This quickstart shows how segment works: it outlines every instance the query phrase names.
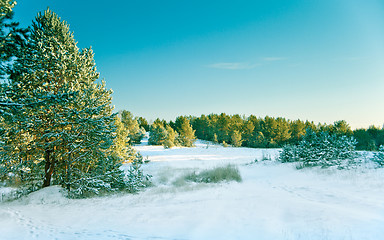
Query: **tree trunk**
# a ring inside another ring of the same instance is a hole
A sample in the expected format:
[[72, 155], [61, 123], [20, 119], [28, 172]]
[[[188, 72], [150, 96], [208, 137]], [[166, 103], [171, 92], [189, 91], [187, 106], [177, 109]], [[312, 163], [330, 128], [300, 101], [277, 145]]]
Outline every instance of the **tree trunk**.
[[51, 150], [47, 150], [45, 153], [45, 175], [43, 184], [42, 188], [50, 186], [51, 180], [52, 175], [54, 170], [55, 164], [55, 162], [53, 156], [51, 156], [52, 151]]

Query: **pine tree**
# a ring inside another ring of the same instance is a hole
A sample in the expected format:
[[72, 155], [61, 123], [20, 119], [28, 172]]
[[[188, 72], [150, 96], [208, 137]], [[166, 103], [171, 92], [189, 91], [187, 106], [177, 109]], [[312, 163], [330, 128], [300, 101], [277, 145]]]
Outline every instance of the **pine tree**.
[[129, 143], [132, 144], [139, 144], [145, 135], [145, 129], [139, 126], [138, 119], [134, 117], [132, 113], [126, 110], [124, 110], [119, 112], [119, 115], [124, 126], [128, 131]]
[[283, 162], [301, 162], [305, 166], [320, 166], [324, 167], [333, 166], [341, 166], [344, 160], [353, 160], [355, 157], [355, 149], [356, 141], [353, 137], [342, 136], [334, 134], [330, 134], [327, 132], [321, 132], [317, 133], [307, 128], [306, 134], [302, 140], [296, 145], [288, 145], [283, 147], [280, 157]]
[[13, 107], [14, 108], [20, 106], [19, 102], [14, 102], [8, 97], [9, 93], [9, 87], [8, 78], [9, 72], [12, 68], [12, 61], [16, 55], [18, 50], [25, 42], [25, 38], [27, 37], [28, 29], [23, 29], [18, 27], [18, 23], [12, 21], [13, 17], [13, 9], [17, 2], [13, 0], [1, 0], [0, 3], [0, 149], [2, 146], [4, 134], [5, 125], [6, 123], [4, 119], [5, 116], [11, 117]]
[[253, 132], [255, 128], [255, 127], [252, 122], [253, 121], [246, 120], [248, 121], [244, 122], [243, 131], [243, 135], [242, 137], [244, 141], [244, 145], [248, 147], [252, 147], [252, 144]]
[[380, 167], [384, 167], [384, 146], [382, 145], [379, 147], [379, 151], [374, 153], [372, 160]]
[[357, 141], [356, 149], [358, 150], [362, 150], [373, 151], [377, 150], [376, 142], [371, 136], [366, 129], [357, 129], [353, 131], [353, 135], [354, 137]]
[[166, 129], [164, 128], [163, 124], [158, 122], [155, 122], [151, 125], [150, 130], [148, 142], [149, 145], [164, 145], [164, 144], [167, 139], [168, 133]]
[[19, 47], [23, 45], [27, 36], [28, 29], [23, 29], [18, 27], [18, 23], [12, 21], [13, 15], [13, 8], [16, 4], [16, 1], [12, 0], [1, 0], [0, 3], [0, 78], [4, 78], [8, 71], [7, 68], [11, 67], [11, 59], [15, 56], [17, 51]]
[[183, 117], [178, 117], [176, 120], [175, 124], [176, 126], [176, 131], [177, 131], [179, 135], [178, 138], [178, 142], [179, 142], [181, 146], [190, 147], [192, 147], [196, 139], [195, 135], [195, 131], [190, 124], [190, 122], [187, 118]]
[[149, 126], [148, 122], [145, 118], [141, 117], [140, 116], [137, 120], [138, 123], [140, 128], [143, 128], [147, 133], [149, 130]]
[[177, 145], [178, 145], [177, 138], [178, 140], [178, 134], [171, 126], [167, 125], [166, 128], [167, 135], [166, 139], [163, 143], [162, 145], [166, 148], [171, 148]]
[[299, 142], [305, 134], [306, 132], [306, 126], [304, 122], [300, 120], [296, 120], [292, 122], [291, 121], [290, 127], [291, 137], [289, 141], [290, 143], [294, 143], [294, 144]]
[[231, 144], [235, 147], [241, 147], [242, 143], [243, 142], [242, 137], [240, 132], [236, 130], [234, 130], [231, 135]]
[[101, 189], [110, 190], [115, 188], [112, 181], [123, 182], [124, 174], [119, 168], [123, 159], [111, 153], [119, 151], [112, 148], [116, 129], [114, 116], [111, 105], [111, 90], [107, 90], [104, 81], [100, 82], [93, 57], [92, 49], [79, 50], [67, 24], [51, 11], [47, 10], [43, 13], [39, 13], [33, 23], [31, 33], [27, 43], [18, 54], [10, 78], [7, 98], [11, 101], [18, 102], [4, 121], [7, 127], [3, 135], [5, 140], [3, 150], [6, 155], [2, 160], [7, 172], [11, 173], [26, 184], [33, 182], [33, 188], [50, 186], [52, 182], [63, 185], [79, 194], [90, 192], [96, 193]]
[[334, 133], [338, 135], [342, 135], [351, 136], [353, 133], [350, 126], [349, 125], [345, 120], [342, 120], [334, 122], [333, 127], [331, 133]]
[[253, 147], [260, 148], [264, 148], [268, 146], [268, 141], [264, 135], [263, 132], [259, 131], [259, 132], [254, 133], [253, 138]]
[[114, 144], [111, 146], [112, 150], [112, 155], [117, 158], [121, 158], [125, 161], [131, 160], [127, 158], [129, 151], [129, 139], [128, 135], [129, 133], [127, 129], [126, 129], [119, 116], [115, 116], [114, 121], [115, 121], [116, 131], [115, 130], [116, 135], [114, 139]]
[[[44, 166], [44, 177], [42, 187], [49, 186], [55, 172], [57, 179], [73, 179], [69, 175], [75, 176], [88, 171], [100, 158], [106, 158], [106, 153], [113, 140], [113, 121], [111, 103], [111, 91], [105, 89], [105, 82], [96, 83], [100, 74], [96, 72], [92, 49], [85, 49], [80, 52], [67, 24], [61, 21], [55, 13], [48, 10], [38, 15], [33, 23], [31, 35], [26, 47], [22, 48], [15, 64], [10, 83], [14, 99], [22, 99], [25, 105], [18, 114], [19, 126], [14, 126], [21, 131], [26, 131], [29, 136], [26, 151], [18, 153], [24, 154], [24, 164], [33, 165], [37, 163]], [[40, 103], [30, 105], [30, 103]]]

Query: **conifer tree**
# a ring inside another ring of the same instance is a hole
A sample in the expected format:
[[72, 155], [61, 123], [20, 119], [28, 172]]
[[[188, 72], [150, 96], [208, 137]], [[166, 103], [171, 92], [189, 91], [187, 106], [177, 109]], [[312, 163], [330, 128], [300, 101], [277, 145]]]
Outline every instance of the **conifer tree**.
[[178, 139], [178, 135], [177, 133], [171, 126], [167, 125], [166, 128], [167, 135], [166, 139], [163, 143], [163, 146], [166, 148], [171, 148], [179, 144], [177, 142], [176, 140]]
[[253, 133], [255, 127], [252, 122], [253, 121], [246, 120], [248, 121], [244, 122], [243, 131], [243, 135], [242, 137], [244, 141], [244, 145], [248, 147], [252, 147]]
[[176, 127], [176, 131], [177, 131], [179, 135], [178, 138], [178, 142], [183, 146], [188, 147], [192, 147], [196, 139], [195, 135], [195, 131], [190, 124], [190, 121], [186, 118], [181, 116], [177, 118], [175, 123]]
[[[111, 102], [111, 91], [106, 89], [104, 82], [96, 83], [100, 75], [96, 72], [92, 49], [79, 50], [67, 24], [60, 19], [57, 15], [49, 10], [39, 13], [33, 23], [31, 34], [26, 46], [22, 48], [17, 57], [10, 79], [10, 85], [11, 93], [9, 99], [22, 101], [23, 108], [14, 110], [18, 125], [13, 125], [11, 129], [18, 129], [15, 133], [8, 132], [9, 144], [13, 143], [19, 131], [25, 132], [29, 141], [23, 142], [24, 147], [12, 157], [21, 159], [21, 165], [32, 166], [37, 164], [44, 169], [43, 187], [49, 186], [55, 172], [58, 179], [68, 179], [69, 172], [74, 175], [88, 172], [99, 159], [106, 158], [106, 153], [113, 141], [113, 120]], [[12, 124], [12, 119], [7, 119], [9, 124]], [[62, 176], [65, 171], [66, 178]]]
[[23, 45], [27, 36], [28, 29], [23, 29], [18, 27], [18, 23], [12, 21], [13, 15], [13, 8], [16, 4], [16, 1], [12, 0], [0, 0], [0, 78], [3, 78], [5, 74], [7, 74], [8, 69], [10, 66], [11, 59], [15, 56], [19, 46]]
[[296, 143], [300, 141], [305, 134], [306, 132], [306, 125], [303, 121], [299, 120], [294, 120], [296, 121], [291, 122], [290, 127], [291, 137], [290, 142], [292, 143]]
[[47, 187], [52, 183], [65, 185], [68, 189], [73, 188], [80, 195], [87, 191], [97, 193], [102, 188], [106, 190], [116, 189], [112, 181], [123, 183], [124, 174], [119, 168], [123, 159], [111, 153], [119, 155], [125, 150], [113, 148], [116, 126], [111, 104], [111, 90], [107, 90], [104, 81], [99, 81], [99, 74], [97, 73], [92, 50], [88, 49], [78, 50], [73, 35], [69, 30], [69, 26], [54, 13], [48, 9], [43, 13], [39, 13], [32, 25], [31, 34], [26, 44], [19, 52], [10, 76], [7, 98], [11, 101], [18, 102], [4, 121], [7, 126], [3, 135], [5, 140], [2, 153], [6, 153], [6, 157], [1, 159], [6, 165], [6, 170], [25, 182], [25, 175], [29, 176], [28, 183], [34, 180], [33, 186]]
[[380, 167], [384, 167], [384, 147], [382, 144], [379, 148], [379, 151], [374, 153], [372, 160]]
[[284, 146], [280, 156], [280, 159], [284, 162], [293, 162], [297, 161], [302, 163], [305, 166], [321, 166], [326, 167], [335, 165], [340, 166], [344, 160], [353, 160], [355, 156], [355, 149], [356, 141], [353, 137], [349, 137], [342, 135], [331, 134], [327, 132], [319, 132], [317, 133], [307, 128], [306, 134], [300, 142], [296, 145], [288, 145]]
[[149, 131], [149, 125], [147, 120], [143, 117], [139, 117], [137, 120], [139, 124], [139, 127], [144, 129], [145, 131]]
[[265, 137], [263, 133], [264, 132], [256, 132], [253, 136], [253, 146], [257, 148], [263, 148], [267, 147], [268, 143], [268, 141]]
[[149, 145], [164, 145], [164, 144], [167, 139], [168, 133], [161, 122], [155, 122], [151, 125], [150, 129], [150, 132], [148, 142]]
[[240, 132], [236, 130], [234, 130], [231, 135], [231, 144], [235, 147], [241, 147], [242, 143], [243, 142], [242, 137]]
[[129, 159], [125, 159], [129, 152], [128, 147], [129, 138], [128, 135], [129, 133], [127, 129], [126, 129], [119, 116], [115, 116], [114, 121], [115, 121], [116, 131], [116, 135], [114, 140], [114, 144], [111, 146], [113, 155], [118, 158], [122, 158], [126, 160], [128, 160]]
[[345, 120], [342, 120], [334, 122], [333, 127], [331, 133], [334, 133], [338, 135], [342, 135], [351, 136], [353, 133], [350, 126], [349, 125]]
[[145, 129], [139, 125], [138, 120], [138, 119], [134, 117], [132, 113], [126, 110], [124, 110], [119, 112], [119, 115], [124, 126], [128, 132], [129, 142], [131, 144], [139, 144], [145, 135]]

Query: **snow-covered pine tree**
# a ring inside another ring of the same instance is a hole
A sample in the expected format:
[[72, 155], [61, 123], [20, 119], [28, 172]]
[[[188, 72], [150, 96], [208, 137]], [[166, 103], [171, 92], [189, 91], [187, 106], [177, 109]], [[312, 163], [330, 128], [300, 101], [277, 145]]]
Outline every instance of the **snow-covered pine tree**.
[[[29, 150], [26, 143], [30, 137], [27, 132], [22, 129], [13, 128], [9, 123], [16, 124], [19, 120], [18, 116], [13, 115], [15, 109], [20, 110], [20, 107], [23, 106], [23, 100], [11, 97], [13, 96], [10, 88], [8, 75], [9, 75], [13, 65], [12, 61], [17, 54], [19, 49], [25, 42], [28, 30], [19, 28], [17, 22], [12, 22], [13, 14], [13, 8], [16, 4], [16, 1], [12, 0], [1, 0], [0, 3], [0, 180], [15, 180], [15, 175], [9, 172], [20, 172], [21, 178], [25, 178], [24, 172], [28, 173], [32, 170], [27, 167], [23, 167], [20, 159], [11, 157], [15, 155], [24, 155], [23, 157], [28, 158], [28, 152]], [[13, 134], [14, 138], [10, 138]], [[20, 154], [22, 152], [25, 154]]]
[[374, 153], [372, 160], [376, 163], [377, 163], [379, 167], [384, 167], [384, 146], [382, 145], [379, 147], [379, 151]]
[[14, 57], [17, 51], [19, 46], [23, 44], [25, 39], [25, 36], [28, 30], [24, 29], [18, 27], [18, 23], [12, 21], [13, 15], [13, 8], [16, 4], [16, 0], [0, 0], [0, 64], [0, 78], [4, 78], [7, 73], [7, 68], [10, 67], [12, 58]]
[[[135, 192], [144, 187], [149, 182], [150, 176], [144, 174], [140, 168], [143, 161], [142, 156], [133, 149], [128, 143], [128, 132], [124, 127], [119, 117], [115, 115], [115, 121], [116, 129], [114, 143], [110, 148], [108, 155], [108, 159], [102, 158], [86, 172], [80, 173], [81, 177], [75, 177], [73, 181], [70, 182], [71, 188], [70, 197], [80, 197], [107, 192], [124, 191]], [[122, 169], [122, 163], [130, 163], [130, 166], [125, 173]]]
[[4, 147], [7, 157], [1, 160], [7, 164], [7, 172], [26, 183], [31, 183], [25, 180], [26, 175], [39, 180], [39, 185], [43, 187], [49, 186], [52, 182], [64, 185], [69, 189], [75, 189], [79, 195], [85, 192], [97, 192], [101, 189], [106, 190], [116, 189], [113, 185], [125, 176], [119, 168], [123, 159], [111, 156], [114, 141], [115, 127], [114, 114], [112, 114], [111, 97], [112, 91], [106, 89], [104, 81], [99, 82], [92, 50], [88, 49], [78, 50], [73, 35], [69, 30], [69, 26], [54, 13], [48, 9], [43, 13], [39, 13], [33, 23], [31, 33], [27, 43], [18, 54], [9, 81], [9, 89], [7, 97], [11, 101], [18, 101], [18, 105], [12, 108], [13, 113], [3, 120], [6, 126]]
[[12, 55], [12, 54], [9, 53], [11, 52], [9, 48], [13, 45], [10, 41], [9, 34], [10, 30], [9, 28], [9, 24], [7, 24], [7, 21], [11, 19], [13, 14], [12, 9], [15, 5], [16, 3], [15, 1], [5, 0], [0, 0], [0, 77], [4, 76], [6, 63]]
[[[77, 165], [85, 158], [92, 159], [93, 155], [101, 155], [99, 149], [107, 149], [112, 142], [111, 136], [113, 125], [110, 103], [111, 102], [110, 91], [105, 89], [104, 84], [94, 83], [98, 78], [98, 74], [95, 70], [92, 51], [87, 49], [80, 52], [67, 24], [61, 21], [55, 13], [48, 10], [41, 14], [40, 12], [33, 23], [31, 34], [26, 46], [22, 48], [16, 60], [10, 81], [12, 94], [11, 99], [24, 100], [22, 109], [14, 111], [19, 121], [19, 126], [13, 126], [21, 131], [26, 131], [30, 137], [27, 143], [31, 158], [23, 161], [29, 166], [38, 165], [44, 165], [44, 172], [43, 187], [50, 186], [52, 175], [62, 168], [71, 169], [73, 164]], [[87, 169], [86, 165], [81, 168]]]
[[19, 46], [23, 45], [27, 33], [27, 29], [22, 29], [18, 27], [18, 23], [12, 21], [13, 15], [13, 8], [16, 4], [16, 1], [12, 0], [0, 0], [0, 148], [4, 140], [2, 140], [5, 126], [4, 117], [10, 114], [10, 109], [20, 105], [19, 104], [11, 101], [8, 97], [9, 91], [7, 76], [9, 73], [10, 68], [12, 68], [12, 60], [15, 56]]
[[325, 167], [332, 166], [340, 166], [344, 160], [353, 160], [355, 157], [355, 151], [356, 141], [354, 138], [341, 135], [331, 134], [327, 132], [321, 132], [317, 133], [308, 128], [306, 134], [303, 138], [297, 145], [285, 145], [280, 155], [281, 162], [301, 162], [305, 166], [321, 166]]

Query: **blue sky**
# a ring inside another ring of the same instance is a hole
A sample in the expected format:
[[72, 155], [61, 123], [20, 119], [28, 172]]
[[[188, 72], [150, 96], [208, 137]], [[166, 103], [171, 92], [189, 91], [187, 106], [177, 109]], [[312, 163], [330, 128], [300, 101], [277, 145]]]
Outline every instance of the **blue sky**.
[[354, 128], [372, 125], [382, 126], [384, 122], [384, 0], [311, 0], [219, 1], [181, 0], [167, 1], [117, 0], [109, 2], [102, 1], [78, 0], [55, 1], [51, 0], [19, 0], [15, 9], [15, 19], [27, 27], [39, 11], [43, 11], [48, 7], [69, 23], [80, 48], [92, 46], [98, 70], [106, 81], [108, 87], [114, 89], [113, 102], [117, 110], [126, 109], [137, 115], [152, 120], [158, 117], [171, 120], [180, 115], [195, 115], [219, 113], [282, 117], [331, 123], [337, 120], [345, 120]]

